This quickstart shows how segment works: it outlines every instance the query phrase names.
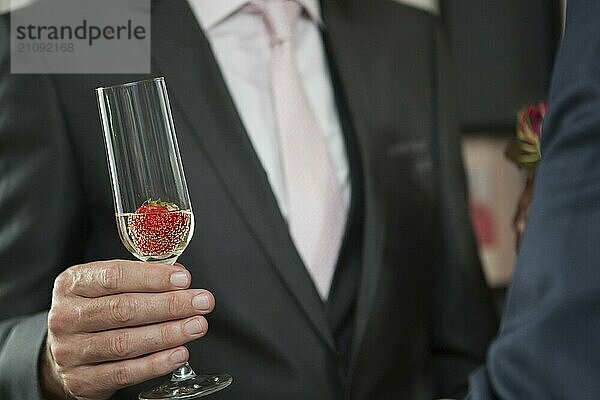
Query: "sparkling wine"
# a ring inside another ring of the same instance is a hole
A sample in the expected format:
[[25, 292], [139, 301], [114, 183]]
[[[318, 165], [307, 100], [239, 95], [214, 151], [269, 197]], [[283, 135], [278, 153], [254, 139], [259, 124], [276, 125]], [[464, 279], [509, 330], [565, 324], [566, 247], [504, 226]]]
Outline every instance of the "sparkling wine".
[[146, 213], [128, 213], [116, 214], [117, 224], [120, 237], [125, 247], [137, 258], [143, 261], [168, 263], [173, 262], [182, 254], [192, 237], [194, 228], [194, 220], [193, 213], [189, 210], [177, 210], [173, 211]]

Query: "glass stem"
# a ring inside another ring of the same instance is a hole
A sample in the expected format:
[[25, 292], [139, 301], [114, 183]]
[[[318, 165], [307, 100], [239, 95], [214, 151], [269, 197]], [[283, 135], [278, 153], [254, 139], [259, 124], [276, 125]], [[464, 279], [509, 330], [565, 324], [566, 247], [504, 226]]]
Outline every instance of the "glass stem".
[[[194, 378], [196, 375], [188, 362], [186, 363], [172, 372], [171, 379], [172, 382], [179, 382]], [[169, 260], [163, 261], [167, 264], [172, 265], [176, 262], [178, 257], [174, 257], [174, 258]]]
[[178, 368], [172, 373], [171, 380], [173, 382], [179, 382], [194, 378], [196, 375], [192, 368], [191, 367], [187, 361], [185, 364]]
[[[188, 362], [186, 363], [172, 372], [171, 379], [172, 382], [180, 382], [197, 377], [195, 373]], [[175, 258], [169, 260], [163, 261], [167, 264], [172, 265], [177, 261], [178, 257], [173, 257]]]

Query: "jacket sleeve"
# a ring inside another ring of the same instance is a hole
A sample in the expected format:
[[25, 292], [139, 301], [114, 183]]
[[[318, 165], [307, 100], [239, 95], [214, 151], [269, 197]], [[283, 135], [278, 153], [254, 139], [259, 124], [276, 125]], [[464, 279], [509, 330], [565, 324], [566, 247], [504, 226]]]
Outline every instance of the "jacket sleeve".
[[568, 0], [566, 32], [554, 69], [548, 112], [542, 132], [542, 158], [537, 174], [533, 202], [506, 307], [500, 334], [491, 347], [486, 366], [471, 377], [470, 400], [500, 399], [505, 400], [534, 399], [600, 399], [598, 380], [600, 373], [600, 284], [599, 273], [600, 245], [600, 78], [600, 3], [594, 0]]
[[484, 361], [487, 348], [497, 331], [497, 318], [486, 282], [484, 278], [469, 218], [467, 195], [456, 112], [456, 99], [453, 84], [453, 70], [444, 33], [438, 21], [433, 40], [435, 93], [437, 100], [435, 118], [437, 138], [434, 142], [434, 159], [439, 203], [435, 268], [433, 276], [433, 372], [435, 396], [456, 398], [466, 392], [468, 374]]
[[10, 47], [8, 14], [0, 17], [0, 211], [0, 310], [0, 399], [40, 399], [37, 369], [39, 354], [46, 335], [46, 315], [49, 308], [54, 278], [63, 269], [72, 264], [80, 251], [79, 240], [84, 224], [81, 208], [80, 184], [76, 174], [60, 104], [49, 76], [16, 74], [10, 71]]

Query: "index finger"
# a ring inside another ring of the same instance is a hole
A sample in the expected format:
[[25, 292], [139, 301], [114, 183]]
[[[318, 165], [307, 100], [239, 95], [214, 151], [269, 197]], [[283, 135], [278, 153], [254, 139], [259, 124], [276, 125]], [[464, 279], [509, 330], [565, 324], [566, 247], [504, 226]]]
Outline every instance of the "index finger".
[[64, 271], [55, 281], [55, 288], [66, 294], [72, 294], [83, 297], [100, 297], [113, 294], [137, 292], [163, 292], [189, 288], [191, 281], [191, 274], [180, 264], [171, 265], [146, 263], [138, 261], [116, 260], [94, 262], [75, 266]]

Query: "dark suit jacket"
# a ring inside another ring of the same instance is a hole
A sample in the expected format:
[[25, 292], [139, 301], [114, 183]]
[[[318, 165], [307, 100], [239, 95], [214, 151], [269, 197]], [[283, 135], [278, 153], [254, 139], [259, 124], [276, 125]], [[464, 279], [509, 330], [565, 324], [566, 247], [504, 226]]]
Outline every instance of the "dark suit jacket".
[[[218, 306], [211, 317], [208, 337], [191, 344], [191, 363], [199, 371], [228, 371], [236, 378], [233, 385], [214, 399], [423, 399], [459, 393], [470, 370], [483, 361], [486, 347], [495, 330], [495, 318], [488, 299], [468, 221], [463, 173], [450, 91], [445, 45], [436, 18], [390, 1], [323, 1], [325, 35], [339, 99], [357, 139], [364, 185], [364, 224], [360, 281], [357, 298], [353, 339], [347, 378], [339, 376], [339, 357], [320, 299], [292, 244], [264, 172], [252, 148], [207, 43], [186, 2], [179, 0], [159, 0], [154, 4], [152, 19], [152, 76], [165, 76], [170, 92], [178, 137], [197, 223], [194, 239], [180, 260], [191, 271], [195, 287], [208, 287], [216, 297]], [[93, 91], [95, 87], [145, 78], [141, 76], [53, 75], [10, 75], [6, 42], [0, 40], [3, 54], [0, 83], [0, 210], [0, 384], [1, 399], [39, 398], [35, 377], [39, 350], [44, 338], [53, 278], [67, 266], [96, 259], [130, 258], [117, 238], [103, 144]], [[135, 398], [138, 387], [118, 393], [115, 398]]]
[[500, 335], [491, 348], [486, 368], [473, 375], [470, 399], [535, 400], [569, 399], [588, 400], [600, 399], [600, 277], [599, 273], [600, 253], [600, 162], [600, 24], [600, 3], [595, 0], [569, 0], [566, 33], [554, 70], [548, 114], [542, 132], [542, 161], [537, 175], [533, 206], [518, 261]]

